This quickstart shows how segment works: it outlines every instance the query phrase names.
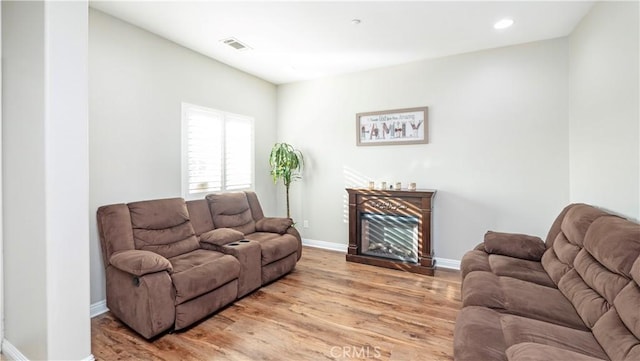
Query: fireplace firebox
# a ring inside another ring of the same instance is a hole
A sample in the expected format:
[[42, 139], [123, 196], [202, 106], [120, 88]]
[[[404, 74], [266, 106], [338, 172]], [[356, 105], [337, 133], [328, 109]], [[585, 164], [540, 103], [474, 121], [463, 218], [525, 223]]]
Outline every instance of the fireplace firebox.
[[362, 254], [367, 255], [416, 263], [418, 260], [418, 234], [419, 218], [414, 216], [407, 216], [391, 214], [382, 214], [362, 213], [360, 218], [361, 222], [360, 241]]
[[431, 224], [432, 202], [436, 190], [419, 190], [415, 191], [401, 190], [373, 190], [348, 188], [349, 200], [349, 246], [346, 258], [349, 261], [402, 270], [429, 275], [433, 275], [434, 269], [433, 251], [431, 245]]

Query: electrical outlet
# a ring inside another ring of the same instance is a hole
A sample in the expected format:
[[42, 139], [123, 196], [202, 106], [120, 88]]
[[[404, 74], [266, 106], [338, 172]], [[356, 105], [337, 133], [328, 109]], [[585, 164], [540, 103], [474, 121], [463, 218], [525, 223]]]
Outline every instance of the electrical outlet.
[[304, 220], [303, 222], [303, 226], [304, 228], [308, 228], [309, 226], [309, 222], [308, 220]]

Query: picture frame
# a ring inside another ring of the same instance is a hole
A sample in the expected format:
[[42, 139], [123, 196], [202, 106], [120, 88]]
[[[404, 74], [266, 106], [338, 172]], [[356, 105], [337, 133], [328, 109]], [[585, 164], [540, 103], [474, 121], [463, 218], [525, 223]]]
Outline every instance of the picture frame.
[[420, 144], [428, 144], [428, 107], [420, 107], [358, 113], [356, 115], [356, 132], [357, 146], [397, 145]]

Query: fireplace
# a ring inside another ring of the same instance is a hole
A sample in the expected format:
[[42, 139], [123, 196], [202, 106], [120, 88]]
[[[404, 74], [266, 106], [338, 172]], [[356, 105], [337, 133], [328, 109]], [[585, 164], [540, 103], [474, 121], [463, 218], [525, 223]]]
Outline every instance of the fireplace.
[[382, 214], [362, 213], [360, 217], [361, 221], [361, 228], [360, 234], [361, 254], [416, 263], [418, 260], [418, 234], [419, 218], [414, 216], [408, 216], [389, 214]]
[[433, 253], [431, 245], [431, 224], [432, 200], [435, 194], [434, 190], [419, 190], [415, 191], [401, 190], [379, 190], [357, 189], [348, 188], [349, 198], [349, 247], [346, 257], [347, 261], [355, 262], [424, 274], [433, 275], [434, 266]]

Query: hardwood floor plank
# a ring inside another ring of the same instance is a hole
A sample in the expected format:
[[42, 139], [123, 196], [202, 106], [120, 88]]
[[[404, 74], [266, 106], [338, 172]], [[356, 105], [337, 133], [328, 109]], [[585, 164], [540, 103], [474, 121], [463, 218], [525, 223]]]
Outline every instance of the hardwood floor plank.
[[452, 343], [455, 318], [460, 307], [460, 272], [437, 270], [434, 277], [355, 263], [346, 262], [344, 253], [305, 247], [302, 258], [292, 273], [258, 290], [184, 331], [165, 334], [152, 341], [146, 341], [108, 313], [92, 318], [92, 351], [97, 360], [327, 360], [452, 360]]

